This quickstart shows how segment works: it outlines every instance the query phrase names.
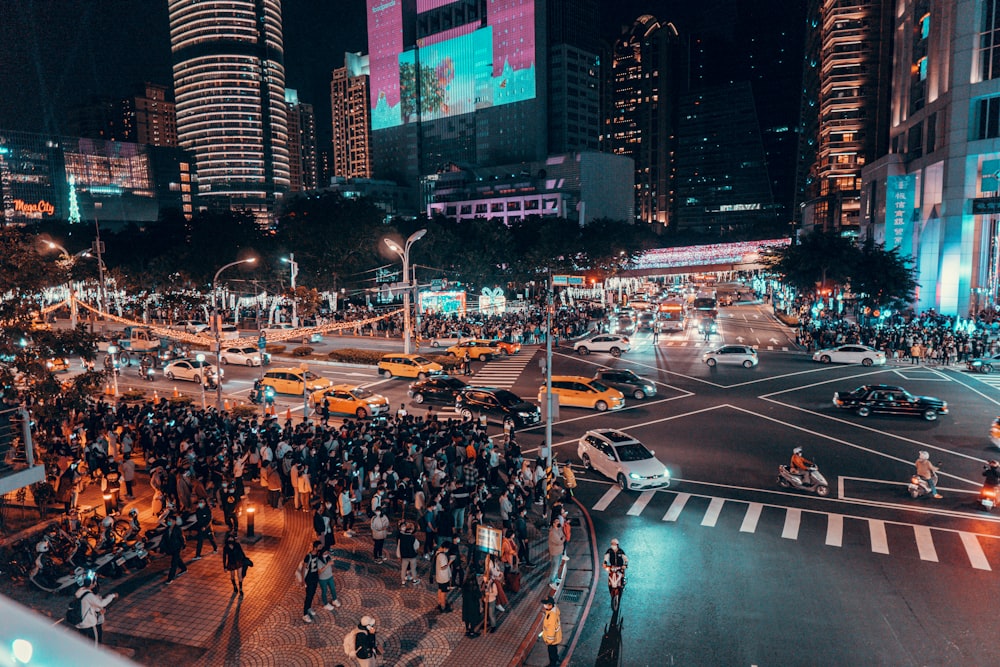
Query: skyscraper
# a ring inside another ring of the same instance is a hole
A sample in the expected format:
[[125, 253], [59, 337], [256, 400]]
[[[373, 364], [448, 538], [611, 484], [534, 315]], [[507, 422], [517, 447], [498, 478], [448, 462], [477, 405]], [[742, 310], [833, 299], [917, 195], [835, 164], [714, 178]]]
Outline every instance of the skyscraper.
[[165, 147], [176, 147], [178, 143], [176, 113], [174, 103], [168, 99], [167, 87], [146, 82], [139, 93], [123, 100], [124, 115], [130, 127], [125, 140], [143, 144]]
[[673, 24], [660, 22], [651, 14], [639, 17], [615, 44], [610, 70], [608, 92], [610, 97], [603, 139], [604, 150], [631, 157], [635, 161], [636, 219], [643, 222], [670, 225], [673, 205], [672, 158], [675, 148], [679, 94], [687, 88], [687, 63], [684, 43]]
[[914, 261], [919, 287], [915, 307], [919, 313], [932, 308], [942, 314], [962, 316], [1000, 308], [1000, 75], [1000, 0], [901, 0], [893, 4], [892, 22], [893, 42], [888, 153], [864, 167], [862, 174], [862, 234]]
[[548, 153], [555, 154], [584, 150], [599, 150], [603, 122], [600, 97], [602, 88], [602, 50], [598, 30], [600, 25], [597, 0], [547, 0], [547, 29], [549, 37], [548, 66]]
[[300, 101], [296, 89], [286, 89], [285, 99], [288, 106], [288, 143], [290, 178], [289, 192], [296, 192], [316, 189], [318, 177], [317, 168], [317, 155], [315, 117], [312, 105]]
[[251, 209], [262, 223], [268, 221], [276, 200], [289, 190], [290, 180], [281, 11], [281, 0], [169, 0], [169, 10], [179, 145], [196, 155], [201, 201], [209, 206]]
[[345, 53], [345, 66], [332, 71], [331, 83], [332, 132], [333, 176], [348, 178], [372, 178], [370, 139], [369, 75], [368, 69], [369, 57], [356, 53]]
[[892, 12], [897, 3], [887, 0], [813, 0], [807, 11], [808, 30], [819, 32], [808, 37], [803, 87], [804, 99], [802, 128], [815, 128], [816, 136], [804, 136], [800, 144], [800, 160], [809, 165], [807, 173], [804, 168], [799, 173], [807, 179], [808, 187], [802, 186], [801, 217], [803, 227], [836, 230], [849, 234], [857, 234], [860, 216], [861, 171], [866, 163], [885, 153], [887, 147], [889, 114], [888, 77], [891, 66]]

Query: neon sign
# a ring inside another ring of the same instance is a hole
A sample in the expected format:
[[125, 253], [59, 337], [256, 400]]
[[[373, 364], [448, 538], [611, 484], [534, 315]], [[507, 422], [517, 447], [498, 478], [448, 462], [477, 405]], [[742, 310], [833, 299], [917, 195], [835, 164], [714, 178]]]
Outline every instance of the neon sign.
[[55, 205], [45, 200], [41, 200], [34, 203], [30, 203], [20, 199], [13, 199], [14, 211], [30, 215], [37, 214], [52, 216], [55, 212]]

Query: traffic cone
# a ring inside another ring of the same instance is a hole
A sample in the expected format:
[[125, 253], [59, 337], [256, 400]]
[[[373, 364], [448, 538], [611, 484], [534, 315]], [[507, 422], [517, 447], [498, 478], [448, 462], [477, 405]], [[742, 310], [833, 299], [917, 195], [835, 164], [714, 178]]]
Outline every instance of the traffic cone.
[[230, 409], [230, 404], [228, 399], [225, 399], [223, 403], [223, 407], [225, 411], [229, 411]]
[[173, 393], [172, 394], [173, 398], [177, 398], [179, 397], [179, 393], [176, 387], [176, 385], [173, 389]]
[[155, 389], [154, 392], [153, 399], [154, 403], [158, 403], [159, 401], [158, 393]]
[[271, 416], [273, 416], [276, 414], [274, 405], [273, 404], [267, 407], [267, 414]]
[[292, 414], [290, 408], [286, 410], [285, 417], [286, 421], [290, 421], [292, 418]]

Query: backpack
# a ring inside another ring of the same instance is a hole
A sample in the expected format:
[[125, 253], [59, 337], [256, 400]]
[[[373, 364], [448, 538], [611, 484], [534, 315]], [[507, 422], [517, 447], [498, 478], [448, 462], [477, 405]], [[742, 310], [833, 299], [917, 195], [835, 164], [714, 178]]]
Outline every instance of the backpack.
[[343, 648], [346, 655], [352, 658], [356, 657], [358, 651], [357, 648], [357, 635], [363, 631], [359, 628], [354, 628], [344, 636], [343, 644]]
[[69, 603], [65, 615], [65, 622], [70, 626], [75, 627], [83, 621], [82, 608], [82, 602], [83, 598], [78, 598], [75, 596]]

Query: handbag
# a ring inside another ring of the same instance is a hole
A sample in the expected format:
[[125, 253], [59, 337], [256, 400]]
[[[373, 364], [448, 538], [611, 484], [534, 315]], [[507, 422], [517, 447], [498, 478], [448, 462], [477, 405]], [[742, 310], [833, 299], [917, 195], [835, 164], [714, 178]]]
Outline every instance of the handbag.
[[253, 567], [254, 567], [254, 562], [250, 559], [245, 557], [244, 560], [244, 567], [248, 568]]

